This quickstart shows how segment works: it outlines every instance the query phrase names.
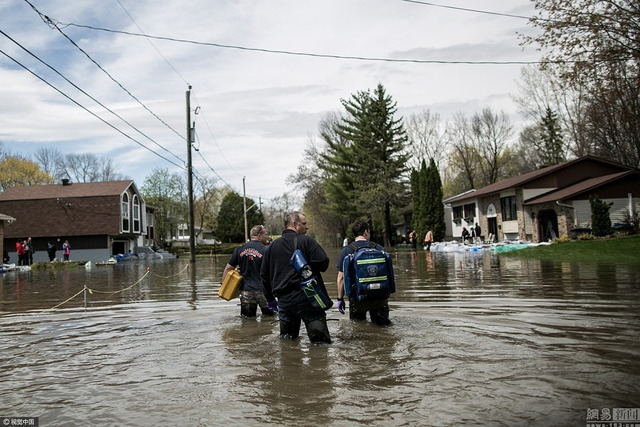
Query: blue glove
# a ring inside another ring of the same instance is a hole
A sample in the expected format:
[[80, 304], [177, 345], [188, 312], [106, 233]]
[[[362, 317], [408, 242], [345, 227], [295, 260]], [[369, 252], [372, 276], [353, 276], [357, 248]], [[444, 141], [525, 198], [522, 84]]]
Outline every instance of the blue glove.
[[337, 306], [338, 310], [341, 314], [345, 314], [345, 304], [344, 300], [338, 300], [338, 302]]
[[272, 300], [274, 301], [267, 302], [267, 308], [272, 311], [278, 311], [278, 304], [276, 300]]

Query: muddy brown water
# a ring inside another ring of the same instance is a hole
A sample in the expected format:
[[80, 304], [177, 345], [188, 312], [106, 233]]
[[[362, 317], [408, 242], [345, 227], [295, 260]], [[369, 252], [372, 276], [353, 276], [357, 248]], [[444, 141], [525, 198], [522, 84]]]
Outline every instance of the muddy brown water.
[[[507, 259], [488, 253], [431, 253], [402, 251], [394, 254], [398, 289], [390, 301], [393, 324], [387, 329], [350, 321], [334, 309], [329, 311], [329, 325], [334, 344], [311, 346], [303, 330], [299, 341], [280, 340], [273, 318], [241, 319], [236, 301], [224, 301], [215, 296], [227, 256], [200, 259], [186, 270], [187, 260], [143, 261], [56, 272], [14, 271], [0, 275], [0, 417], [39, 417], [40, 426], [110, 425], [199, 426], [222, 425], [395, 425], [418, 426], [467, 425], [587, 425], [587, 415], [612, 408], [640, 408], [640, 265], [580, 264]], [[334, 265], [325, 278], [335, 298]], [[80, 292], [78, 296], [56, 309], [51, 308]], [[337, 250], [331, 250], [330, 259], [337, 260]], [[85, 286], [94, 292], [81, 292]]]

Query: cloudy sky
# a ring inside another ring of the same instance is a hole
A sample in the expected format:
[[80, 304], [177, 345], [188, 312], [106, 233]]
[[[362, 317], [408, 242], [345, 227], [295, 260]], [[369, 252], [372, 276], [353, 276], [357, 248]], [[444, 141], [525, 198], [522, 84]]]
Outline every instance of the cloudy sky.
[[530, 33], [526, 19], [504, 15], [531, 16], [534, 8], [530, 0], [441, 0], [436, 2], [397, 0], [193, 0], [188, 2], [163, 0], [0, 0], [0, 140], [8, 150], [30, 156], [40, 147], [55, 147], [65, 154], [90, 152], [113, 159], [120, 173], [142, 185], [146, 176], [158, 167], [183, 173], [186, 162], [186, 91], [191, 84], [191, 105], [196, 126], [198, 151], [192, 157], [198, 174], [213, 176], [242, 194], [242, 178], [246, 177], [246, 195], [267, 199], [287, 193], [286, 177], [303, 161], [303, 149], [317, 133], [319, 120], [328, 112], [340, 110], [340, 101], [359, 91], [373, 89], [381, 82], [398, 105], [399, 115], [406, 117], [428, 109], [448, 120], [456, 111], [471, 115], [487, 106], [517, 116], [511, 96], [515, 94], [522, 64], [475, 64], [467, 62], [525, 62], [539, 59], [533, 47], [521, 48], [517, 33]]

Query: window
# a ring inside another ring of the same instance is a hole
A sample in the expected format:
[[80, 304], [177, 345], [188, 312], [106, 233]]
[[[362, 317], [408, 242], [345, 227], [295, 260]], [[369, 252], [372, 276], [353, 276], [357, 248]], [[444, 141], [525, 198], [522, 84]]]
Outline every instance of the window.
[[133, 195], [133, 232], [138, 234], [141, 230], [140, 223], [140, 204], [139, 199], [137, 195]]
[[453, 219], [454, 221], [458, 220], [458, 221], [462, 219], [463, 217], [463, 206], [456, 206], [452, 208], [453, 215]]
[[124, 193], [121, 198], [121, 208], [122, 230], [124, 232], [128, 232], [130, 229], [129, 222], [130, 218], [129, 201], [129, 195], [126, 193]]
[[464, 218], [469, 220], [472, 221], [475, 216], [475, 212], [476, 208], [475, 202], [470, 204], [466, 204], [463, 208], [464, 212]]
[[147, 239], [153, 240], [155, 238], [154, 231], [154, 217], [152, 213], [148, 212], [146, 212], [146, 231]]
[[507, 197], [501, 198], [502, 218], [503, 221], [508, 221], [517, 220], [516, 201], [516, 197], [514, 196]]

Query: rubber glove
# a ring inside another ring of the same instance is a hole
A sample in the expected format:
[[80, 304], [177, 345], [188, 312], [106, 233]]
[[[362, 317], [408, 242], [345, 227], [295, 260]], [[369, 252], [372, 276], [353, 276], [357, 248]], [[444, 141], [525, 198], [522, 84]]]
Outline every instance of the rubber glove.
[[278, 311], [278, 304], [276, 300], [272, 300], [274, 301], [267, 302], [267, 308], [271, 310], [272, 311]]
[[344, 300], [338, 300], [338, 302], [337, 306], [338, 310], [341, 314], [345, 314], [345, 304]]

